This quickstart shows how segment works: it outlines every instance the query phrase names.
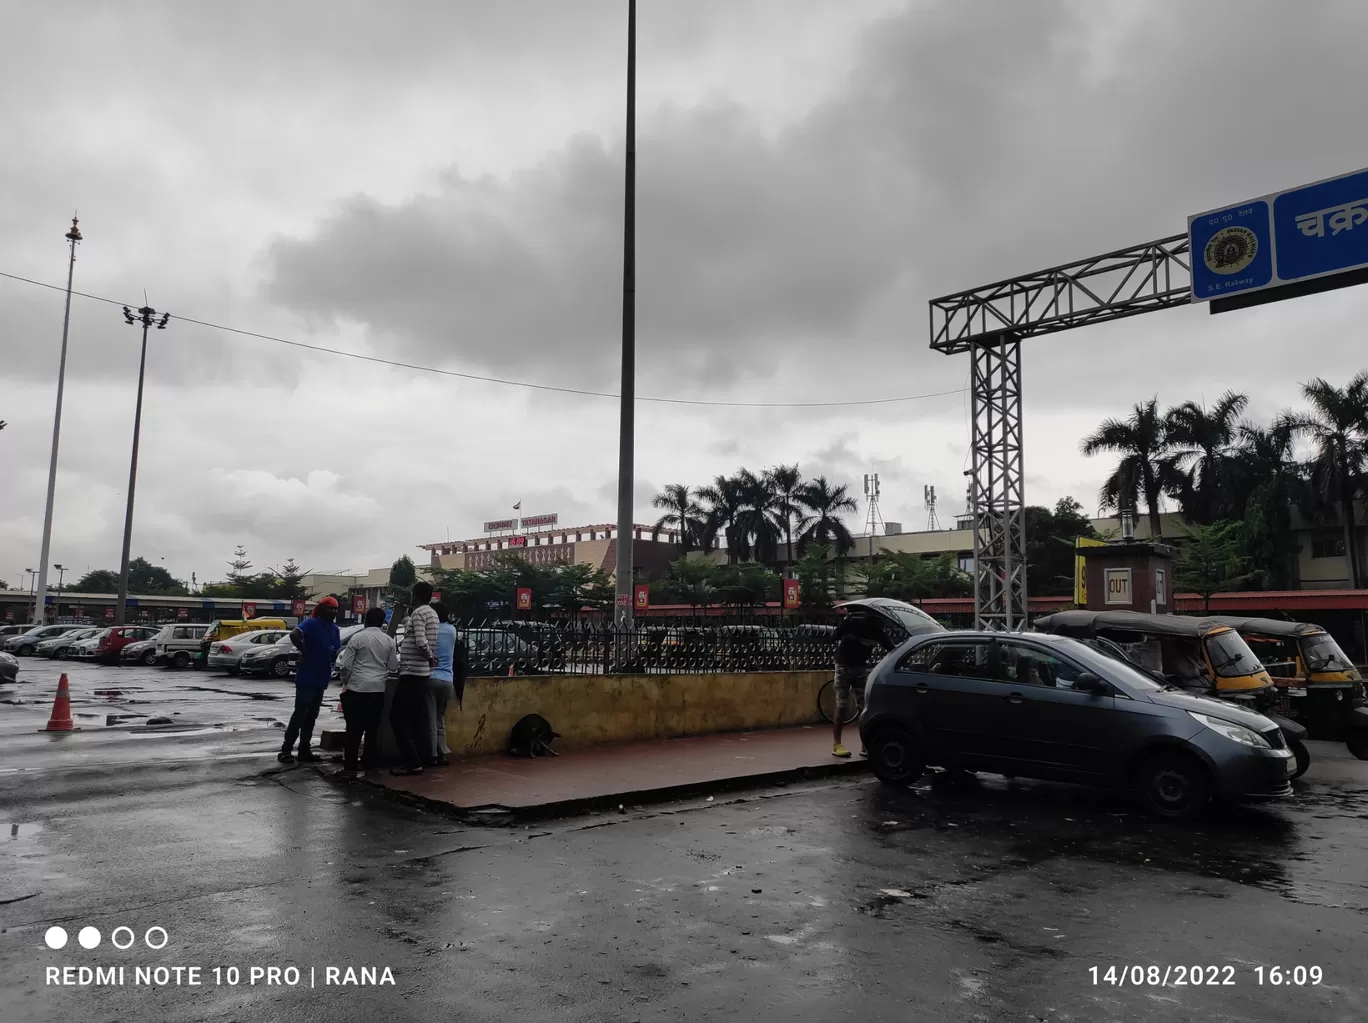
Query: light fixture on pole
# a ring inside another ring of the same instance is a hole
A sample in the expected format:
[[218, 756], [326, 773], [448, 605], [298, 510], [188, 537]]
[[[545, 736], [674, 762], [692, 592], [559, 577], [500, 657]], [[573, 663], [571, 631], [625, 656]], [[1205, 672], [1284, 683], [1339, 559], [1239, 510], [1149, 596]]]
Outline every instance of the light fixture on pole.
[[42, 623], [46, 618], [47, 576], [55, 495], [55, 489], [64, 388], [64, 379], [68, 345], [69, 324], [76, 244], [82, 240], [77, 218], [73, 215], [71, 228], [65, 236], [70, 242], [69, 266], [62, 334], [53, 432], [44, 522], [40, 552], [40, 562], [35, 599], [35, 622]]
[[171, 314], [163, 314], [160, 320], [155, 320], [157, 311], [146, 305], [135, 313], [126, 306], [122, 308], [128, 325], [142, 324], [142, 339], [136, 402], [122, 551], [115, 618], [115, 625], [124, 625], [126, 621], [130, 549], [139, 448], [148, 330], [154, 325], [159, 329], [165, 329]]
[[630, 626], [633, 614], [634, 570], [634, 395], [635, 373], [635, 133], [636, 71], [636, 0], [628, 0], [628, 17], [624, 218], [624, 240], [619, 474], [615, 582], [615, 621], [621, 626]]
[[[37, 572], [32, 569], [23, 569], [30, 577], [30, 583], [29, 590], [32, 603], [34, 593], [34, 587], [36, 583]], [[39, 621], [36, 611], [36, 605], [33, 612], [33, 616], [30, 620], [36, 623]]]
[[54, 606], [54, 618], [60, 617], [60, 605], [64, 576], [66, 569], [62, 564], [54, 564], [53, 568], [59, 572], [59, 581], [56, 599]]

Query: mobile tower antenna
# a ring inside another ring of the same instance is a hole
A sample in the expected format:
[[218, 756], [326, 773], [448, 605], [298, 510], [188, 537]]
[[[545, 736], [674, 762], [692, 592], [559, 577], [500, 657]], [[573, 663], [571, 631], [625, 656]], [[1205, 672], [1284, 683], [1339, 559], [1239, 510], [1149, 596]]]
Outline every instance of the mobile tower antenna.
[[937, 499], [934, 485], [925, 485], [924, 490], [924, 505], [928, 515], [928, 522], [927, 527], [928, 531], [937, 531], [941, 529], [936, 509]]
[[864, 475], [864, 493], [868, 502], [868, 508], [866, 522], [866, 530], [869, 536], [869, 554], [872, 559], [875, 555], [875, 538], [883, 525], [883, 520], [878, 506], [880, 491], [880, 486], [878, 473]]

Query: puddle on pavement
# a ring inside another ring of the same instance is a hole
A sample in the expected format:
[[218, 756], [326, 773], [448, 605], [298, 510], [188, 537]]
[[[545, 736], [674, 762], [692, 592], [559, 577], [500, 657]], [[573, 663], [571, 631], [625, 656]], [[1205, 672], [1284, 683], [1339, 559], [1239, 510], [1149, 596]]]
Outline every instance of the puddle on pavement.
[[4, 822], [3, 827], [9, 839], [14, 840], [31, 838], [43, 830], [43, 825], [36, 822], [19, 823], [15, 822]]
[[281, 695], [258, 692], [249, 692], [226, 690], [212, 687], [194, 686], [183, 686], [179, 688], [195, 691], [219, 693], [237, 697], [243, 697], [256, 700], [266, 700], [273, 701], [281, 699]]

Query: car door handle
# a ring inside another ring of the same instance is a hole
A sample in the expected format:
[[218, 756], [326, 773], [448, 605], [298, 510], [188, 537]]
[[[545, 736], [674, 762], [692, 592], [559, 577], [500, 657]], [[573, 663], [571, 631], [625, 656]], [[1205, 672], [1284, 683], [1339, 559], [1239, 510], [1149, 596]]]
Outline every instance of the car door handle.
[[912, 688], [918, 693], [925, 693], [929, 692], [929, 686], [924, 683], [918, 683]]
[[1016, 704], [1021, 704], [1025, 701], [1023, 697], [1020, 693], [1014, 692], [1007, 695], [1005, 698], [1009, 703]]

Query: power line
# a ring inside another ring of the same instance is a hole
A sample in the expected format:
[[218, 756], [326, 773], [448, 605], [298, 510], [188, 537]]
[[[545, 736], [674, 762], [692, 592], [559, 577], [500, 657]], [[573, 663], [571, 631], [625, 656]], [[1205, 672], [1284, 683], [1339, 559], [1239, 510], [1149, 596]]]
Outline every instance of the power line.
[[[486, 383], [582, 396], [618, 398], [616, 393], [537, 383], [458, 371], [347, 351], [257, 332], [171, 313], [172, 319], [195, 325], [311, 351], [392, 367]], [[691, 399], [654, 396], [637, 396], [636, 401], [693, 406], [768, 408], [825, 408], [882, 405], [967, 393], [967, 387], [948, 390], [884, 398], [834, 401], [795, 402], [758, 402]], [[65, 293], [64, 287], [1, 271], [1, 277]], [[118, 306], [137, 305], [78, 291], [71, 291], [75, 296]]]

